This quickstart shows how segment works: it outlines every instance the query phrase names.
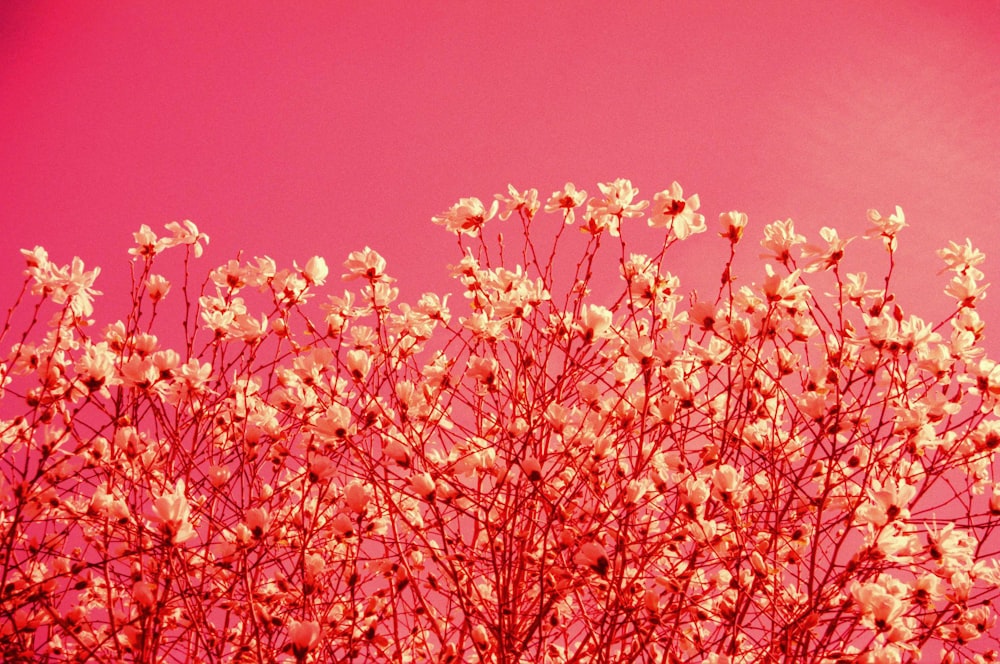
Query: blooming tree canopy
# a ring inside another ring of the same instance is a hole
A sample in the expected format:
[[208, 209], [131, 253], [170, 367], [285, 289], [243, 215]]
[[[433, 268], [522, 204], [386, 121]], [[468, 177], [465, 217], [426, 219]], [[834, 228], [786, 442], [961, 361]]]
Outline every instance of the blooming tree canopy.
[[[24, 251], [26, 282], [0, 333], [6, 359], [0, 365], [0, 648], [6, 661], [181, 662], [752, 662], [871, 663], [996, 660], [1000, 506], [996, 459], [1000, 438], [1000, 367], [984, 351], [982, 254], [968, 241], [940, 250], [952, 314], [934, 322], [902, 310], [893, 293], [892, 271], [906, 217], [869, 212], [870, 231], [856, 241], [826, 227], [810, 240], [788, 219], [763, 226], [759, 266], [742, 276], [735, 257], [753, 229], [740, 211], [723, 212], [715, 229], [730, 258], [716, 267], [718, 292], [698, 296], [666, 268], [668, 255], [709, 228], [698, 200], [675, 182], [646, 201], [628, 179], [618, 179], [589, 194], [570, 183], [547, 198], [511, 187], [487, 203], [470, 196], [432, 219], [459, 242], [452, 273], [459, 292], [403, 302], [383, 257], [368, 247], [348, 254], [338, 288], [323, 257], [282, 268], [268, 257], [229, 261], [200, 278], [192, 271], [209, 238], [190, 221], [135, 232], [131, 309], [97, 322], [95, 279], [78, 257], [63, 267], [40, 247]], [[853, 242], [874, 241], [888, 258], [883, 273], [858, 272], [849, 262]], [[634, 246], [629, 233], [639, 223], [659, 233], [655, 246]]]

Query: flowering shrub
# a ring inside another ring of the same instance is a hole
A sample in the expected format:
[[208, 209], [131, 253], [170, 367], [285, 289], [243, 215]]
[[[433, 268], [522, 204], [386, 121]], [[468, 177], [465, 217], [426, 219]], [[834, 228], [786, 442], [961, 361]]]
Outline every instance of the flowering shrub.
[[[96, 276], [78, 259], [62, 268], [40, 248], [25, 252], [28, 279], [1, 333], [10, 352], [1, 366], [0, 643], [5, 661], [270, 662], [876, 662], [996, 660], [1000, 505], [995, 458], [1000, 439], [1000, 368], [982, 349], [983, 255], [968, 242], [942, 249], [954, 314], [934, 323], [901, 311], [890, 286], [903, 214], [870, 214], [868, 238], [884, 246], [889, 267], [879, 279], [845, 269], [848, 240], [826, 227], [812, 245], [787, 220], [763, 227], [763, 268], [745, 280], [734, 272], [748, 217], [736, 211], [720, 215], [720, 241], [730, 248], [717, 295], [689, 296], [665, 266], [666, 254], [708, 228], [697, 195], [685, 197], [677, 182], [646, 202], [628, 180], [616, 180], [591, 197], [569, 184], [543, 202], [535, 190], [511, 190], [488, 204], [468, 197], [432, 220], [457, 236], [461, 255], [450, 271], [461, 286], [457, 302], [433, 293], [404, 304], [380, 254], [366, 247], [344, 262], [349, 291], [328, 290], [329, 267], [321, 257], [284, 269], [266, 257], [218, 266], [199, 290], [190, 267], [209, 239], [191, 223], [169, 224], [164, 238], [145, 226], [134, 235], [132, 309], [107, 326], [93, 323]], [[661, 237], [650, 253], [634, 253], [624, 238], [644, 219]], [[163, 265], [166, 251], [183, 254], [182, 267]], [[181, 320], [170, 320], [164, 300], [173, 300]], [[11, 322], [27, 311], [24, 330]]]

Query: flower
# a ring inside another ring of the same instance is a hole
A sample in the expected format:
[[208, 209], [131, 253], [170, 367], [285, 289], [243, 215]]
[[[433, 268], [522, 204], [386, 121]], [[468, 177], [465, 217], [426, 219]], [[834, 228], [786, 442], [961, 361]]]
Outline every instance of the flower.
[[706, 227], [703, 215], [696, 213], [700, 206], [699, 196], [695, 194], [686, 199], [683, 198], [683, 191], [680, 184], [674, 180], [669, 189], [654, 194], [653, 213], [648, 220], [648, 226], [656, 228], [665, 228], [675, 234], [678, 239], [685, 240], [691, 235], [705, 231]]
[[909, 592], [909, 587], [896, 581], [883, 573], [876, 582], [870, 583], [858, 584], [851, 590], [867, 625], [879, 632], [886, 632], [893, 628], [893, 624], [910, 609], [910, 604], [904, 600], [905, 594]]
[[581, 206], [586, 199], [586, 191], [580, 190], [576, 190], [575, 185], [571, 182], [567, 182], [562, 190], [553, 192], [545, 206], [545, 211], [550, 213], [563, 209], [564, 221], [567, 225], [571, 225], [575, 219], [575, 208]]
[[495, 197], [497, 201], [504, 204], [504, 209], [499, 215], [500, 220], [505, 220], [515, 211], [523, 211], [529, 220], [533, 218], [540, 206], [537, 198], [538, 194], [537, 189], [529, 189], [523, 192], [518, 191], [513, 185], [508, 185], [509, 198], [499, 193]]
[[878, 237], [882, 237], [885, 246], [890, 252], [895, 251], [897, 244], [896, 236], [901, 229], [907, 225], [905, 222], [905, 216], [900, 206], [896, 205], [894, 214], [884, 218], [877, 210], [872, 209], [868, 210], [868, 218], [873, 223], [872, 227], [867, 230], [864, 237], [869, 238]]
[[608, 557], [604, 547], [596, 542], [590, 541], [581, 545], [580, 549], [574, 557], [574, 562], [579, 565], [588, 567], [601, 576], [606, 576], [610, 565]]
[[36, 246], [31, 250], [21, 248], [20, 252], [26, 260], [29, 271], [37, 269], [45, 269], [48, 264], [48, 253], [42, 246]]
[[184, 244], [192, 246], [194, 255], [197, 258], [202, 256], [203, 252], [202, 241], [207, 245], [209, 242], [209, 238], [205, 233], [200, 233], [196, 225], [188, 219], [182, 222], [171, 222], [166, 224], [165, 228], [172, 233], [172, 237], [160, 239], [160, 243], [165, 247], [171, 247]]
[[945, 262], [946, 266], [941, 272], [951, 270], [961, 274], [968, 272], [976, 279], [982, 279], [984, 274], [976, 268], [985, 261], [985, 254], [972, 246], [971, 240], [967, 238], [963, 246], [953, 241], [949, 241], [949, 246], [937, 251], [937, 255]]
[[182, 544], [197, 535], [190, 522], [191, 509], [185, 494], [185, 479], [178, 479], [173, 488], [155, 497], [153, 501], [153, 519], [161, 524], [161, 531], [173, 545]]
[[792, 246], [805, 242], [805, 237], [795, 232], [793, 219], [788, 219], [784, 221], [777, 220], [764, 227], [765, 238], [761, 241], [761, 245], [768, 253], [760, 254], [760, 258], [773, 258], [784, 264], [788, 262], [791, 258], [790, 250]]
[[605, 307], [594, 304], [587, 304], [581, 308], [579, 321], [575, 326], [587, 343], [600, 339], [611, 337], [612, 312]]
[[473, 237], [477, 236], [482, 226], [496, 215], [498, 208], [498, 201], [494, 200], [488, 210], [477, 197], [463, 198], [442, 214], [432, 217], [432, 223], [444, 226], [446, 230], [457, 235], [464, 234]]
[[306, 265], [302, 268], [295, 267], [301, 271], [303, 277], [309, 284], [322, 285], [325, 281], [329, 273], [329, 269], [324, 258], [317, 256], [313, 256], [307, 261]]
[[843, 258], [846, 246], [855, 238], [841, 239], [835, 228], [823, 227], [820, 231], [820, 236], [827, 243], [825, 247], [810, 244], [803, 247], [802, 256], [809, 260], [808, 271], [827, 270], [836, 267]]
[[425, 472], [413, 475], [410, 479], [410, 484], [413, 490], [421, 497], [429, 501], [433, 501], [436, 488], [436, 483], [429, 473]]
[[293, 620], [289, 623], [288, 632], [292, 651], [297, 660], [303, 661], [306, 655], [317, 647], [321, 639], [322, 631], [319, 623], [315, 621], [301, 621]]
[[158, 302], [164, 298], [170, 290], [171, 284], [166, 278], [161, 275], [154, 274], [149, 277], [146, 282], [147, 294], [150, 299], [154, 302]]
[[372, 495], [372, 491], [370, 487], [363, 484], [359, 480], [354, 480], [345, 487], [344, 496], [345, 502], [352, 511], [363, 516], [367, 509], [367, 504], [371, 501]]
[[343, 264], [347, 271], [341, 278], [346, 281], [363, 278], [373, 282], [386, 280], [393, 281], [385, 276], [386, 261], [378, 252], [367, 246], [363, 250], [351, 252]]
[[157, 237], [154, 231], [152, 231], [148, 225], [142, 224], [139, 231], [132, 234], [136, 243], [136, 247], [129, 249], [128, 253], [136, 257], [143, 256], [148, 259], [158, 253], [163, 244]]
[[747, 214], [733, 210], [725, 213], [720, 214], [720, 223], [723, 227], [723, 231], [719, 237], [727, 238], [733, 244], [738, 243], [741, 239], [748, 221]]
[[977, 301], [984, 299], [989, 284], [979, 284], [975, 275], [971, 272], [956, 273], [945, 289], [945, 293], [958, 301], [960, 307], [965, 308], [975, 308]]
[[466, 376], [488, 389], [494, 389], [499, 367], [497, 360], [493, 358], [473, 356], [469, 358], [467, 365]]
[[639, 190], [633, 186], [630, 180], [620, 178], [610, 183], [602, 183], [598, 185], [604, 198], [593, 197], [588, 201], [587, 216], [587, 226], [581, 229], [596, 236], [606, 229], [611, 236], [618, 237], [620, 233], [620, 223], [623, 218], [629, 218], [641, 216], [643, 210], [650, 205], [648, 201], [633, 202]]

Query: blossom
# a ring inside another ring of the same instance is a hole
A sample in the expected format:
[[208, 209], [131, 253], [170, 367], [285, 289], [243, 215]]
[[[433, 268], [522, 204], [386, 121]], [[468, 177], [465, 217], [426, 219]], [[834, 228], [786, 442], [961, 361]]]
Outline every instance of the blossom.
[[588, 567], [601, 576], [606, 576], [609, 570], [610, 563], [605, 548], [597, 542], [590, 541], [582, 544], [579, 550], [574, 557], [574, 562], [579, 565]]
[[733, 210], [720, 214], [719, 222], [723, 227], [723, 231], [719, 236], [729, 240], [731, 244], [737, 244], [741, 239], [748, 221], [748, 214]]
[[586, 191], [582, 190], [578, 191], [572, 182], [567, 182], [561, 190], [553, 192], [545, 206], [545, 211], [551, 213], [562, 209], [564, 216], [564, 221], [567, 225], [571, 225], [575, 219], [575, 208], [580, 207], [586, 199]]
[[129, 249], [129, 254], [137, 257], [142, 256], [148, 259], [155, 255], [163, 245], [162, 241], [159, 241], [154, 231], [152, 231], [148, 225], [142, 224], [139, 231], [132, 234], [136, 243], [135, 247]]
[[896, 250], [897, 244], [897, 235], [901, 229], [907, 225], [905, 221], [905, 216], [901, 208], [897, 204], [894, 214], [884, 218], [877, 210], [872, 209], [868, 210], [868, 218], [873, 225], [865, 232], [865, 238], [882, 237], [885, 248], [891, 252]]
[[478, 624], [473, 629], [471, 635], [474, 644], [479, 651], [485, 651], [489, 649], [491, 644], [491, 641], [489, 633], [486, 627], [482, 624]]
[[639, 190], [633, 186], [630, 180], [619, 178], [613, 182], [607, 183], [600, 183], [598, 187], [604, 196], [600, 198], [594, 197], [588, 201], [586, 216], [587, 226], [581, 230], [596, 235], [606, 230], [612, 237], [619, 237], [621, 219], [639, 217], [650, 202], [644, 200], [634, 202]]
[[346, 485], [344, 493], [345, 501], [350, 509], [354, 512], [362, 515], [366, 512], [368, 503], [371, 501], [372, 495], [371, 487], [366, 486], [357, 480], [355, 480]]
[[937, 255], [945, 262], [946, 266], [941, 272], [950, 270], [962, 274], [967, 272], [977, 279], [983, 279], [982, 273], [977, 267], [985, 261], [985, 254], [972, 246], [971, 240], [967, 238], [964, 244], [959, 244], [953, 241], [949, 241], [949, 246], [937, 251]]
[[582, 306], [579, 319], [575, 326], [586, 342], [590, 343], [596, 340], [611, 337], [612, 313], [604, 306], [592, 304]]
[[748, 498], [750, 488], [745, 482], [743, 471], [728, 464], [722, 464], [715, 469], [712, 479], [712, 492], [713, 496], [728, 506], [739, 507], [743, 505]]
[[413, 475], [410, 479], [410, 485], [417, 494], [428, 501], [433, 501], [437, 486], [434, 480], [429, 473], [424, 472]]
[[948, 523], [942, 528], [927, 526], [928, 555], [942, 567], [947, 573], [966, 572], [972, 567], [978, 543], [974, 537], [969, 536], [966, 532], [956, 529], [954, 523]]
[[704, 216], [696, 213], [700, 206], [700, 201], [697, 193], [684, 200], [682, 186], [676, 181], [671, 184], [670, 189], [655, 193], [652, 212], [648, 221], [648, 226], [656, 228], [665, 228], [675, 234], [678, 239], [685, 240], [691, 235], [706, 231]]
[[293, 653], [297, 660], [302, 661], [308, 653], [316, 649], [322, 637], [322, 629], [318, 622], [309, 620], [303, 621], [292, 620], [289, 624], [288, 629], [289, 639]]
[[28, 267], [29, 275], [34, 270], [43, 270], [47, 268], [48, 264], [48, 253], [42, 246], [36, 246], [30, 250], [21, 248], [20, 252], [25, 259]]
[[488, 210], [477, 197], [463, 198], [442, 214], [432, 217], [432, 222], [457, 235], [464, 234], [473, 237], [477, 236], [482, 226], [496, 215], [498, 208], [498, 201], [494, 200]]
[[802, 251], [802, 257], [808, 260], [807, 270], [811, 271], [818, 270], [826, 270], [836, 267], [843, 258], [846, 246], [855, 238], [840, 239], [836, 229], [824, 226], [820, 231], [821, 238], [826, 242], [826, 246], [807, 244]]
[[909, 604], [904, 598], [909, 589], [903, 584], [894, 583], [889, 576], [881, 575], [877, 582], [857, 584], [853, 589], [852, 593], [868, 625], [881, 632], [889, 631], [900, 617], [904, 615], [909, 609]]
[[521, 192], [512, 185], [508, 185], [508, 189], [509, 197], [498, 193], [495, 197], [498, 202], [503, 203], [504, 208], [499, 215], [500, 220], [506, 220], [514, 211], [523, 211], [525, 215], [529, 220], [533, 218], [540, 206], [537, 189], [531, 189]]
[[197, 535], [190, 521], [191, 509], [185, 493], [186, 486], [184, 479], [178, 479], [173, 487], [154, 497], [153, 502], [153, 519], [161, 524], [161, 530], [170, 542], [175, 545], [184, 543]]
[[322, 415], [315, 420], [315, 431], [324, 441], [331, 442], [341, 441], [354, 434], [355, 428], [352, 424], [352, 414], [350, 409], [342, 404], [334, 403], [329, 406]]
[[302, 275], [309, 284], [322, 285], [325, 281], [329, 273], [329, 269], [324, 258], [317, 256], [313, 256], [308, 260], [303, 268], [299, 268], [296, 264], [295, 267], [301, 271]]
[[[538, 224], [538, 195], [510, 187], [495, 205], [532, 226], [459, 242], [460, 262], [451, 269], [464, 295], [456, 305], [443, 295], [394, 289], [383, 258], [370, 248], [351, 253], [343, 271], [360, 284], [318, 307], [299, 306], [330, 274], [321, 257], [283, 268], [270, 258], [234, 259], [205, 274], [158, 252], [167, 245], [146, 228], [137, 233], [131, 307], [97, 332], [79, 318], [93, 285], [82, 262], [59, 266], [40, 248], [25, 252], [27, 293], [8, 315], [9, 354], [0, 355], [0, 441], [9, 458], [0, 467], [0, 520], [10, 522], [0, 638], [20, 660], [103, 661], [141, 652], [150, 659], [240, 659], [307, 662], [340, 657], [372, 662], [522, 659], [557, 662], [810, 660], [894, 664], [943, 650], [978, 663], [990, 657], [1000, 583], [996, 541], [1000, 491], [994, 480], [1000, 440], [1000, 365], [984, 348], [982, 254], [968, 241], [941, 250], [959, 305], [932, 319], [904, 313], [882, 272], [840, 274], [846, 239], [828, 227], [809, 245], [789, 220], [765, 227], [760, 275], [733, 283], [746, 216], [734, 210], [720, 216], [723, 262], [701, 293], [682, 289], [674, 240], [693, 231], [697, 210], [676, 186], [654, 199], [651, 221], [672, 229], [651, 253], [611, 234], [645, 206], [627, 180], [605, 184], [590, 206], [589, 239], [565, 237], [563, 224], [587, 198], [569, 184], [545, 205], [558, 224]], [[149, 306], [147, 296], [166, 293], [167, 275], [191, 306]], [[167, 241], [187, 245], [197, 230], [179, 224]]]
[[868, 523], [876, 527], [884, 526], [887, 522], [897, 519], [906, 519], [909, 515], [906, 505], [916, 495], [917, 489], [912, 485], [890, 478], [884, 483], [874, 480], [868, 491], [870, 502], [864, 504], [858, 509], [857, 518], [860, 522]]
[[809, 287], [804, 284], [798, 283], [801, 272], [797, 269], [790, 274], [783, 276], [776, 273], [770, 264], [765, 264], [766, 277], [761, 287], [764, 294], [769, 302], [779, 302], [790, 305], [800, 302], [809, 291]]
[[489, 389], [495, 387], [499, 366], [497, 360], [493, 358], [473, 356], [469, 358], [466, 372], [466, 376]]
[[965, 308], [972, 308], [976, 306], [977, 301], [983, 300], [989, 284], [980, 284], [975, 275], [970, 272], [963, 272], [955, 275], [945, 289], [945, 293], [958, 301], [960, 307]]
[[149, 277], [146, 282], [147, 293], [149, 298], [155, 303], [163, 299], [169, 292], [171, 285], [167, 279], [161, 275], [154, 274]]
[[362, 278], [374, 282], [388, 279], [385, 274], [386, 261], [378, 252], [366, 246], [363, 250], [351, 252], [343, 264], [347, 271], [342, 277], [344, 281]]
[[805, 242], [805, 237], [795, 231], [793, 219], [788, 219], [784, 221], [777, 220], [764, 227], [765, 238], [761, 241], [761, 245], [766, 251], [760, 258], [773, 258], [786, 265], [792, 258], [790, 251], [793, 246]]
[[99, 391], [109, 394], [106, 388], [119, 382], [115, 372], [115, 365], [118, 357], [109, 348], [107, 342], [101, 342], [97, 344], [88, 344], [83, 355], [78, 359], [75, 365], [77, 377], [89, 393]]
[[203, 251], [202, 242], [207, 245], [209, 242], [209, 238], [205, 233], [200, 233], [196, 225], [188, 219], [182, 222], [171, 222], [166, 224], [165, 228], [172, 233], [171, 237], [161, 239], [160, 242], [164, 247], [170, 247], [182, 245], [188, 245], [193, 247], [193, 253], [196, 258], [202, 257]]
[[133, 597], [134, 601], [143, 607], [148, 609], [152, 607], [156, 600], [157, 587], [154, 583], [143, 581], [137, 581], [133, 586]]

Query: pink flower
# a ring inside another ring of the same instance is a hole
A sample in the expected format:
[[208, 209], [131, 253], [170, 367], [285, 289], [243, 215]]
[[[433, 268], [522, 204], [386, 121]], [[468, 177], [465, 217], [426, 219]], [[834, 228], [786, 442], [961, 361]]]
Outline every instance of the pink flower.
[[148, 297], [154, 302], [158, 302], [164, 298], [170, 290], [171, 284], [166, 278], [161, 275], [151, 275], [147, 280], [146, 284]]
[[580, 550], [574, 555], [574, 562], [579, 565], [588, 567], [601, 576], [606, 576], [609, 569], [610, 563], [605, 548], [596, 542], [588, 541], [581, 545]]
[[259, 539], [263, 538], [269, 528], [271, 521], [270, 515], [266, 509], [261, 507], [256, 507], [246, 510], [245, 515], [245, 524], [255, 539]]
[[732, 245], [738, 243], [741, 239], [748, 221], [748, 216], [744, 213], [735, 210], [720, 214], [720, 223], [723, 227], [723, 231], [720, 236], [729, 240]]
[[581, 308], [579, 320], [575, 326], [586, 342], [590, 343], [596, 340], [611, 337], [612, 313], [607, 308], [599, 305], [587, 304]]
[[426, 472], [413, 475], [410, 480], [410, 485], [417, 494], [428, 501], [433, 501], [436, 488], [436, 483], [429, 473]]
[[351, 252], [343, 265], [348, 271], [342, 277], [344, 281], [362, 278], [373, 282], [388, 279], [385, 274], [386, 261], [378, 252], [366, 246], [363, 250]]
[[884, 484], [876, 480], [872, 480], [872, 487], [868, 489], [870, 502], [863, 504], [858, 508], [857, 517], [859, 522], [868, 523], [876, 527], [880, 527], [891, 521], [898, 519], [905, 519], [910, 515], [906, 507], [909, 502], [917, 493], [916, 487], [890, 478]]
[[322, 631], [319, 623], [315, 621], [301, 621], [291, 620], [288, 627], [289, 639], [293, 653], [298, 661], [303, 661], [308, 653], [314, 650], [318, 646], [322, 636]]
[[156, 585], [150, 582], [142, 581], [136, 581], [133, 586], [133, 598], [136, 603], [145, 608], [151, 608], [154, 604], [156, 600], [156, 593], [157, 589]]
[[107, 342], [101, 342], [97, 344], [87, 346], [85, 352], [76, 363], [75, 367], [78, 379], [82, 382], [88, 393], [99, 391], [107, 393], [106, 386], [118, 383], [115, 371], [115, 365], [118, 360], [118, 356], [109, 350]]
[[24, 257], [30, 272], [33, 270], [45, 270], [49, 264], [47, 251], [41, 246], [36, 246], [31, 250], [21, 248], [20, 252]]
[[977, 302], [985, 298], [985, 292], [990, 284], [979, 284], [975, 276], [970, 273], [960, 273], [955, 275], [945, 289], [945, 293], [958, 301], [960, 307], [967, 308], [974, 308]]
[[359, 349], [348, 351], [346, 359], [346, 363], [348, 371], [355, 380], [364, 380], [371, 368], [372, 363], [369, 354], [363, 350]]
[[212, 466], [208, 472], [208, 478], [212, 486], [218, 489], [226, 485], [230, 479], [232, 474], [230, 470], [223, 466]]
[[444, 226], [446, 230], [457, 235], [464, 234], [473, 237], [477, 236], [482, 226], [496, 215], [498, 208], [498, 201], [494, 200], [488, 210], [477, 197], [464, 198], [440, 215], [432, 217], [432, 223]]
[[128, 253], [134, 256], [142, 256], [148, 259], [158, 253], [163, 244], [157, 237], [147, 224], [142, 224], [139, 231], [133, 234], [136, 243], [136, 247], [131, 248]]
[[185, 494], [185, 483], [184, 479], [178, 479], [173, 489], [154, 498], [152, 518], [161, 524], [161, 530], [172, 544], [181, 544], [197, 535], [190, 522], [191, 510]]
[[523, 211], [525, 215], [529, 220], [533, 218], [540, 206], [537, 198], [538, 194], [537, 189], [531, 189], [521, 192], [512, 185], [508, 185], [509, 197], [498, 193], [495, 197], [497, 201], [504, 204], [504, 210], [498, 215], [501, 221], [506, 220], [514, 211]]
[[575, 208], [580, 207], [586, 199], [586, 191], [581, 190], [577, 190], [572, 182], [567, 182], [562, 190], [553, 192], [545, 206], [545, 211], [551, 213], [559, 210], [563, 211], [565, 224], [569, 225], [573, 223], [575, 219]]
[[466, 372], [466, 376], [474, 380], [479, 384], [489, 389], [494, 389], [499, 367], [497, 360], [493, 358], [488, 358], [473, 356], [469, 358]]
[[895, 251], [897, 243], [896, 237], [899, 231], [907, 225], [905, 222], [905, 215], [898, 204], [895, 208], [895, 214], [888, 217], [884, 217], [876, 210], [872, 209], [868, 210], [868, 218], [872, 223], [872, 227], [867, 230], [864, 237], [869, 238], [878, 237], [882, 237], [886, 249], [890, 251]]
[[471, 634], [471, 637], [476, 647], [480, 652], [484, 652], [490, 648], [491, 642], [490, 636], [487, 629], [484, 625], [480, 624], [474, 627]]
[[639, 191], [632, 184], [630, 180], [620, 178], [610, 183], [602, 183], [598, 185], [603, 195], [602, 199], [595, 197], [588, 200], [587, 217], [587, 226], [581, 230], [596, 235], [600, 234], [606, 229], [611, 236], [616, 237], [620, 235], [620, 223], [623, 218], [631, 218], [641, 216], [643, 210], [650, 205], [648, 201], [633, 202]]
[[745, 483], [743, 471], [727, 464], [722, 464], [716, 468], [713, 474], [713, 496], [724, 504], [731, 507], [741, 507], [746, 501], [749, 494], [750, 487]]
[[761, 245], [768, 253], [761, 254], [761, 258], [773, 258], [786, 265], [791, 258], [790, 250], [793, 246], [805, 242], [805, 237], [795, 232], [793, 219], [788, 219], [784, 222], [777, 220], [764, 227], [765, 238], [761, 241]]
[[372, 497], [372, 491], [370, 487], [366, 486], [357, 480], [353, 480], [345, 487], [344, 496], [345, 502], [352, 511], [363, 516]]
[[325, 281], [329, 273], [329, 269], [324, 258], [317, 256], [313, 256], [308, 260], [303, 268], [299, 268], [295, 265], [296, 269], [299, 269], [304, 279], [311, 285], [322, 285]]
[[881, 632], [889, 631], [895, 622], [909, 610], [910, 606], [903, 598], [909, 591], [909, 587], [902, 583], [891, 583], [885, 575], [880, 575], [879, 582], [859, 584], [854, 587], [852, 592], [860, 610], [868, 625]]
[[185, 244], [193, 247], [193, 253], [196, 258], [202, 257], [203, 252], [203, 248], [200, 243], [204, 242], [207, 246], [209, 242], [209, 238], [205, 233], [200, 233], [196, 225], [188, 219], [182, 222], [171, 222], [166, 224], [165, 228], [172, 233], [172, 237], [159, 240], [164, 247], [171, 247]]
[[949, 241], [949, 246], [938, 250], [937, 254], [946, 264], [944, 271], [951, 270], [961, 274], [968, 272], [972, 274], [978, 279], [982, 279], [982, 274], [977, 267], [985, 261], [985, 254], [972, 246], [971, 240], [967, 238], [963, 246], [953, 241]]
[[808, 271], [827, 270], [836, 267], [843, 258], [846, 246], [855, 238], [841, 239], [835, 228], [823, 227], [820, 231], [820, 235], [825, 242], [827, 246], [807, 245], [802, 250], [803, 257], [809, 260]]
[[700, 206], [699, 196], [695, 194], [685, 200], [683, 196], [683, 191], [680, 184], [675, 181], [668, 190], [662, 191], [654, 195], [653, 212], [648, 221], [649, 227], [664, 228], [674, 233], [678, 239], [685, 240], [691, 235], [705, 231], [706, 227], [703, 215], [696, 213]]

